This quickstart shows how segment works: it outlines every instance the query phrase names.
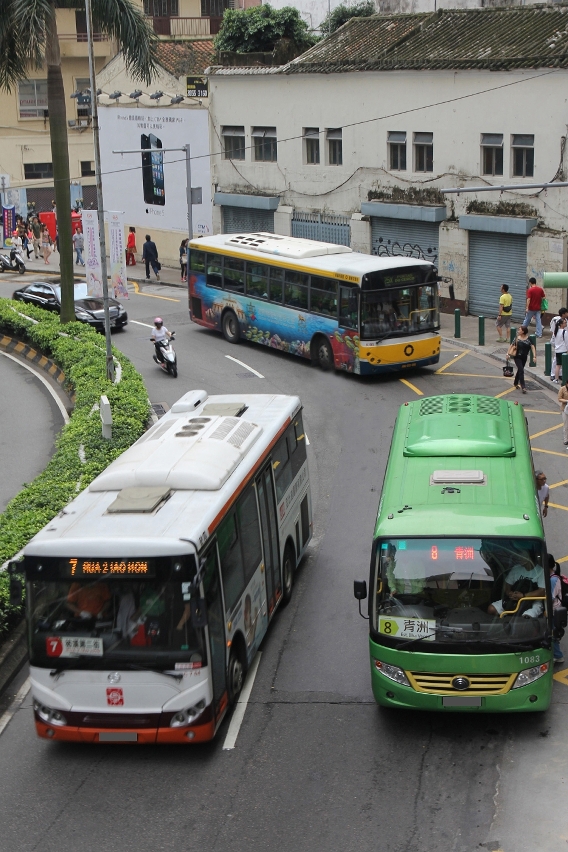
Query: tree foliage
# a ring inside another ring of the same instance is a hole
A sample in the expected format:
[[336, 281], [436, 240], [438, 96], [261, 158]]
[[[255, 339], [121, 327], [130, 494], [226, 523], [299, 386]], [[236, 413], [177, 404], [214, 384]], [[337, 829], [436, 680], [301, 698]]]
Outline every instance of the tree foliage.
[[334, 8], [332, 12], [326, 16], [320, 26], [321, 35], [327, 36], [331, 34], [353, 17], [368, 17], [376, 13], [375, 3], [370, 0], [361, 0], [363, 1], [352, 5], [343, 3]]
[[301, 17], [298, 10], [292, 7], [285, 7], [278, 10], [264, 4], [244, 10], [225, 10], [220, 31], [214, 42], [216, 50], [242, 53], [263, 52], [271, 52], [280, 39], [288, 39], [301, 49], [308, 49], [316, 40], [310, 32], [306, 23]]

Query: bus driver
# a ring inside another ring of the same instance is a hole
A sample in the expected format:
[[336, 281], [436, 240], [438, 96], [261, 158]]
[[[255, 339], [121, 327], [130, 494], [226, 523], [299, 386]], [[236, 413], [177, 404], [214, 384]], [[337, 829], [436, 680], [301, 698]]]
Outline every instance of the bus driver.
[[[518, 605], [518, 601], [526, 598], [545, 597], [545, 584], [543, 567], [539, 565], [534, 565], [527, 552], [519, 555], [519, 561], [510, 570], [505, 579], [503, 600], [494, 602], [489, 605], [487, 612], [491, 615], [499, 615], [504, 611], [518, 614], [526, 604]], [[539, 599], [521, 614], [526, 618], [535, 618], [541, 615], [543, 611], [543, 604]]]

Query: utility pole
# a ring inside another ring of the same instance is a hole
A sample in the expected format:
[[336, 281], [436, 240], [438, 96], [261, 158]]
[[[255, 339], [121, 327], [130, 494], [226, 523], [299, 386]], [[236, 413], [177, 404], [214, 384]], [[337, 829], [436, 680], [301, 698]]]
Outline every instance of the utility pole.
[[104, 322], [106, 349], [106, 371], [107, 379], [114, 383], [115, 374], [112, 350], [110, 324], [105, 231], [99, 135], [97, 94], [94, 59], [91, 0], [85, 0], [86, 21], [89, 61], [89, 68], [91, 95], [91, 110], [93, 130], [98, 215], [104, 309]]

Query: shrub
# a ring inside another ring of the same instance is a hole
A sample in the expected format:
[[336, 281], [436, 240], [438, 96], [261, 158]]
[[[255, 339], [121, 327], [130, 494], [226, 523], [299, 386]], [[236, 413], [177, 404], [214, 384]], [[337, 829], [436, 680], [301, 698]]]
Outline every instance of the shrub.
[[240, 53], [269, 52], [273, 50], [280, 39], [287, 39], [294, 43], [299, 50], [305, 50], [313, 44], [315, 39], [311, 34], [306, 23], [302, 19], [298, 10], [292, 7], [285, 7], [281, 9], [274, 9], [268, 3], [246, 9], [225, 10], [220, 30], [214, 41], [216, 51], [232, 51]]
[[[59, 317], [41, 309], [10, 300], [0, 299], [0, 329], [29, 343], [55, 362], [65, 372], [67, 389], [75, 394], [74, 410], [69, 423], [63, 428], [57, 439], [55, 452], [45, 470], [10, 502], [0, 517], [0, 564], [15, 555], [47, 523], [103, 470], [144, 432], [149, 414], [149, 401], [143, 381], [129, 360], [115, 348], [112, 353], [122, 368], [121, 382], [114, 384], [107, 380], [104, 338], [86, 325], [76, 322], [61, 326]], [[0, 573], [0, 639], [21, 619], [22, 611], [10, 606], [7, 573]], [[113, 418], [113, 436], [111, 440], [103, 440], [98, 409], [100, 397], [105, 393], [111, 405]]]

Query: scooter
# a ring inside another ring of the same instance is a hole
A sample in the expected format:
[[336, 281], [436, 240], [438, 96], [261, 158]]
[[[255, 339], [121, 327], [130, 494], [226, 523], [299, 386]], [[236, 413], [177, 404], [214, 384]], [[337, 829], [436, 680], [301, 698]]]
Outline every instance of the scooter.
[[0, 273], [7, 271], [16, 271], [20, 274], [25, 273], [26, 269], [22, 255], [17, 249], [11, 249], [9, 255], [0, 254]]
[[173, 347], [172, 343], [175, 338], [175, 332], [171, 332], [171, 336], [167, 339], [158, 342], [161, 349], [162, 360], [159, 360], [156, 354], [153, 355], [153, 360], [161, 367], [163, 371], [177, 378], [178, 373], [177, 368], [177, 357]]

